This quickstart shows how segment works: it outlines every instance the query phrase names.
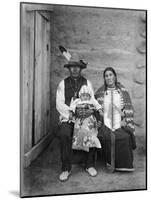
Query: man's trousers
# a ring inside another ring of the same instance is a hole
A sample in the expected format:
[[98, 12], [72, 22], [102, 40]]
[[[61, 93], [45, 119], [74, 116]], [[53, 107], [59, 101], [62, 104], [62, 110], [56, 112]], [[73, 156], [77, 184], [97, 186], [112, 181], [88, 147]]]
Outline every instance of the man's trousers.
[[[62, 171], [70, 171], [72, 166], [72, 139], [73, 135], [74, 125], [73, 123], [63, 122], [62, 122], [59, 129], [60, 130], [58, 136], [59, 136], [60, 144], [61, 157], [62, 167]], [[85, 166], [86, 168], [93, 167], [94, 167], [95, 163], [94, 155], [95, 153], [95, 148], [90, 148], [89, 151], [84, 153]]]

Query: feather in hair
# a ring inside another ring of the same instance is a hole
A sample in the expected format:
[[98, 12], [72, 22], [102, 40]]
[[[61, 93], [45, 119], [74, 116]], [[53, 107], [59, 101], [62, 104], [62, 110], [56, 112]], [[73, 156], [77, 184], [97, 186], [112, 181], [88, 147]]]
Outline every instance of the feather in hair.
[[68, 61], [70, 61], [71, 57], [71, 55], [63, 46], [59, 45], [59, 49], [63, 55], [67, 60]]

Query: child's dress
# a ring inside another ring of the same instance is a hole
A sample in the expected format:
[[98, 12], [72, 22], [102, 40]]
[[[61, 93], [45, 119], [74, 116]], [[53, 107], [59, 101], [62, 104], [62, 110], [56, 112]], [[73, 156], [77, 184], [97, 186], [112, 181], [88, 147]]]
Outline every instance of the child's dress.
[[93, 101], [81, 101], [80, 99], [76, 99], [70, 106], [72, 111], [75, 112], [75, 120], [73, 136], [72, 149], [88, 151], [90, 150], [88, 149], [92, 147], [101, 148], [101, 145], [99, 140], [97, 137], [98, 133], [97, 126], [97, 121], [93, 113], [86, 116], [81, 116], [80, 114], [81, 110], [83, 114], [85, 112], [88, 110], [95, 110], [100, 109], [100, 105]]

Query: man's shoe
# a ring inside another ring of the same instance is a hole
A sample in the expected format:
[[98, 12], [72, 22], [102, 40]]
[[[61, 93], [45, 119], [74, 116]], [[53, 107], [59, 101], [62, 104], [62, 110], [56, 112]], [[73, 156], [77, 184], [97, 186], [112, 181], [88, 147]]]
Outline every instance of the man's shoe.
[[61, 181], [67, 181], [69, 177], [70, 173], [71, 172], [65, 171], [64, 171], [60, 174], [59, 179]]
[[95, 168], [93, 167], [91, 167], [85, 170], [87, 171], [89, 175], [93, 177], [97, 175], [97, 172]]

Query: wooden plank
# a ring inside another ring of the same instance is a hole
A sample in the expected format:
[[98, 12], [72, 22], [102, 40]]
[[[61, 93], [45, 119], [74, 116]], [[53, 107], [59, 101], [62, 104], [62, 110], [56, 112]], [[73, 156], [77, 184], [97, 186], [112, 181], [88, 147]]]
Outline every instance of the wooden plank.
[[51, 27], [50, 21], [47, 21], [46, 24], [46, 57], [47, 55], [46, 60], [47, 64], [46, 69], [46, 78], [47, 76], [46, 81], [46, 112], [45, 110], [46, 114], [45, 114], [46, 116], [46, 134], [51, 133], [50, 130], [50, 75], [51, 59], [50, 61], [51, 55], [51, 38], [50, 25]]
[[[47, 27], [49, 23], [49, 27], [50, 26], [49, 22], [42, 17], [42, 41], [41, 45], [42, 51], [42, 84], [42, 111], [41, 115], [42, 119], [42, 123], [41, 138], [45, 136], [48, 132], [47, 121], [48, 121], [47, 112], [48, 111], [50, 102], [48, 102], [48, 95], [50, 91], [49, 86], [49, 81], [47, 81], [51, 78], [48, 75], [47, 71], [49, 70], [50, 66], [49, 67], [50, 62], [48, 63], [49, 60], [47, 59], [51, 56], [47, 52], [50, 51], [48, 45], [49, 47], [50, 40], [50, 36], [48, 39], [47, 34]], [[47, 50], [48, 47], [48, 51]]]
[[[48, 81], [50, 78], [47, 71], [49, 70], [48, 67], [50, 68], [50, 61], [48, 65], [48, 58], [51, 55], [47, 53], [47, 44], [50, 43], [50, 36], [48, 39], [47, 34], [48, 34], [47, 29], [47, 25], [48, 21], [43, 18], [37, 11], [36, 13], [36, 42], [35, 47], [36, 51], [35, 54], [36, 59], [35, 78], [35, 144], [37, 144], [47, 133], [48, 135], [47, 120], [47, 114], [49, 111], [50, 102], [48, 102], [48, 96], [50, 92], [49, 81]], [[49, 52], [50, 54], [50, 50], [49, 48]]]
[[35, 116], [34, 114], [35, 121], [35, 125], [34, 130], [35, 128], [34, 135], [34, 145], [38, 143], [49, 131], [50, 129], [50, 96], [50, 49], [51, 51], [50, 44], [50, 25], [49, 21], [48, 21], [37, 12], [35, 12], [35, 89], [34, 104]]
[[32, 44], [31, 43], [33, 35], [32, 31], [31, 33], [30, 30], [30, 29], [33, 25], [33, 19], [32, 14], [27, 14], [25, 10], [23, 8], [22, 11], [22, 29], [21, 36], [22, 34], [21, 41], [21, 50], [22, 54], [21, 58], [22, 62], [21, 61], [22, 73], [22, 81], [23, 85], [22, 90], [23, 92], [22, 97], [23, 95], [22, 106], [22, 117], [23, 123], [22, 121], [23, 126], [21, 136], [23, 141], [22, 146], [24, 146], [24, 152], [26, 152], [30, 150], [32, 145], [31, 142], [31, 116], [30, 114], [32, 109], [31, 106], [31, 98], [32, 92], [30, 82], [32, 78], [32, 76], [30, 68], [32, 67], [31, 62], [32, 64], [31, 57], [32, 55], [30, 54], [33, 48]]
[[34, 59], [34, 47], [35, 49], [34, 39], [35, 35], [34, 31], [34, 22], [35, 24], [34, 17], [34, 13], [29, 13], [30, 19], [29, 25], [30, 25], [29, 29], [30, 33], [29, 42], [29, 87], [29, 97], [28, 102], [29, 100], [28, 115], [28, 121], [29, 119], [28, 125], [29, 129], [28, 134], [28, 139], [30, 143], [31, 147], [33, 144], [33, 131], [34, 131], [33, 127], [34, 121], [33, 117], [34, 103], [34, 79], [35, 73], [34, 66], [35, 68]]
[[43, 60], [42, 65], [42, 97], [43, 95], [42, 104], [42, 123], [41, 138], [46, 134], [46, 111], [47, 107], [46, 102], [46, 91], [47, 93], [46, 86], [47, 77], [46, 75], [47, 65], [47, 61], [46, 57], [47, 59], [46, 48], [46, 24], [47, 22], [45, 18], [41, 17], [42, 23], [42, 41], [41, 45], [42, 47], [42, 56]]
[[46, 130], [47, 128], [47, 133], [51, 134], [51, 130], [50, 127], [52, 127], [51, 124], [50, 113], [51, 115], [51, 101], [50, 94], [51, 96], [50, 91], [51, 91], [50, 84], [51, 70], [50, 72], [51, 68], [51, 21], [50, 21], [48, 22], [47, 22], [46, 26], [46, 30], [47, 46], [47, 76], [46, 74], [47, 78], [47, 109], [46, 113], [47, 119]]
[[20, 44], [21, 42], [20, 49], [20, 194], [22, 193], [24, 180], [23, 166], [24, 160], [24, 149], [25, 149], [24, 145], [25, 141], [25, 137], [24, 134], [26, 130], [25, 121], [25, 115], [24, 98], [25, 87], [24, 80], [24, 68], [25, 70], [24, 61], [24, 52], [25, 36], [24, 25], [25, 15], [25, 11], [21, 5], [20, 10], [20, 20], [21, 24], [20, 29]]
[[49, 4], [45, 4], [31, 3], [27, 3], [23, 2], [21, 3], [23, 8], [28, 12], [35, 11], [43, 11], [52, 12], [53, 11], [53, 7], [55, 6]]
[[27, 49], [28, 49], [27, 43], [28, 45], [27, 36], [26, 28], [27, 26], [27, 16], [25, 12], [23, 14], [23, 20], [22, 25], [23, 23], [22, 32], [22, 50], [23, 54], [22, 58], [23, 70], [23, 106], [23, 136], [24, 146], [24, 150], [25, 152], [29, 150], [30, 146], [28, 142], [28, 137], [27, 139], [28, 133], [28, 90], [27, 86], [28, 82], [28, 53]]
[[47, 21], [51, 21], [51, 12], [43, 11], [38, 11]]
[[36, 11], [36, 20], [35, 24], [36, 28], [35, 39], [35, 143], [36, 145], [41, 138], [41, 126], [42, 122], [41, 120], [42, 96], [42, 77], [41, 73], [42, 65], [42, 55], [41, 57], [42, 51], [41, 45], [42, 35], [42, 24], [41, 17]]
[[34, 146], [31, 150], [24, 155], [24, 165], [23, 165], [25, 168], [29, 166], [32, 162], [34, 160], [35, 160], [40, 153], [45, 150], [46, 147], [50, 144], [53, 139], [53, 136], [49, 134], [44, 137], [43, 138], [39, 143]]

